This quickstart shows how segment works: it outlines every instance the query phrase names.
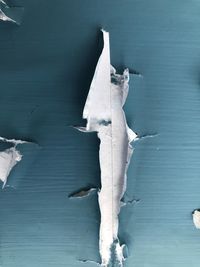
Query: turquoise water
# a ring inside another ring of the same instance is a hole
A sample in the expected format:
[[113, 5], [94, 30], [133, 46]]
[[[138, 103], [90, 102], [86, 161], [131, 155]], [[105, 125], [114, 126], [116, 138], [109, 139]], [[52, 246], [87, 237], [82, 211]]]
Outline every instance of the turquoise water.
[[95, 263], [83, 263], [78, 260], [88, 260], [99, 261], [98, 246], [99, 212], [96, 194], [81, 200], [69, 199], [68, 195], [80, 188], [87, 186], [100, 186], [100, 177], [98, 161], [98, 140], [95, 134], [84, 134], [73, 129], [70, 125], [85, 125], [81, 117], [83, 108], [96, 63], [101, 51], [102, 43], [100, 30], [101, 26], [110, 32], [112, 64], [121, 72], [125, 66], [142, 74], [131, 78], [129, 95], [125, 108], [128, 122], [132, 129], [140, 135], [159, 134], [153, 138], [146, 138], [134, 144], [135, 149], [128, 173], [128, 187], [126, 197], [140, 199], [137, 203], [123, 208], [120, 217], [120, 240], [128, 245], [129, 255], [124, 267], [199, 267], [200, 243], [200, 232], [194, 228], [191, 215], [193, 210], [200, 207], [200, 138], [200, 36], [199, 32], [200, 18], [200, 4], [197, 0], [151, 1], [138, 0], [112, 1], [68, 1], [64, 0], [56, 1], [18, 1], [14, 2], [25, 7], [23, 21], [20, 27], [10, 24], [0, 23], [0, 136], [29, 140], [37, 144], [31, 144], [19, 147], [24, 156], [22, 161], [13, 171], [8, 180], [9, 187], [0, 191], [0, 265], [4, 267], [68, 267], [95, 266]]

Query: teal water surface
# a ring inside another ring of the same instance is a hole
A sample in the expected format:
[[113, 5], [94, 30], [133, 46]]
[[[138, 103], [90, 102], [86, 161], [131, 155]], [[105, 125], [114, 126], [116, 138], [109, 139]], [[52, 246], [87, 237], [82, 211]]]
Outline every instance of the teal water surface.
[[35, 143], [19, 147], [24, 157], [11, 174], [8, 181], [8, 187], [0, 191], [0, 267], [68, 267], [95, 266], [95, 263], [84, 263], [79, 260], [99, 261], [98, 246], [99, 212], [96, 194], [81, 200], [69, 199], [68, 195], [80, 188], [87, 186], [100, 186], [100, 173], [98, 159], [98, 140], [95, 133], [84, 134], [73, 129], [71, 125], [84, 125], [85, 121], [81, 119], [83, 108], [95, 67], [102, 48], [102, 37], [99, 29], [103, 28], [110, 32], [112, 64], [120, 71], [127, 67], [142, 74], [132, 76], [130, 83], [130, 92], [125, 107], [129, 126], [140, 136], [151, 134], [158, 134], [153, 138], [146, 138], [134, 144], [135, 149], [128, 172], [128, 187], [126, 195], [128, 199], [140, 199], [136, 204], [130, 204], [123, 208], [120, 217], [120, 240], [127, 244], [129, 256], [124, 267], [199, 267], [200, 243], [200, 232], [194, 228], [191, 215], [193, 210], [200, 207], [200, 36], [199, 32], [200, 20], [200, 2], [196, 0], [162, 0], [86, 1], [74, 0], [44, 1], [34, 0], [11, 2], [25, 7], [22, 26], [0, 22], [0, 136], [29, 140]]

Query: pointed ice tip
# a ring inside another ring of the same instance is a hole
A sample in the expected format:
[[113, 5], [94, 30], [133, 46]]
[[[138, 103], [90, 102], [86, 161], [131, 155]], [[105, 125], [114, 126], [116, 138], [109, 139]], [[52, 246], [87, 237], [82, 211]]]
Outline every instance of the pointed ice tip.
[[102, 33], [110, 33], [102, 28], [101, 29]]
[[138, 76], [139, 77], [143, 77], [143, 76], [140, 72], [133, 69], [129, 69], [129, 73], [132, 75]]
[[73, 193], [68, 196], [70, 199], [75, 198], [84, 198], [90, 196], [95, 192], [97, 192], [97, 188], [93, 187], [89, 188], [83, 188], [78, 191], [77, 191]]

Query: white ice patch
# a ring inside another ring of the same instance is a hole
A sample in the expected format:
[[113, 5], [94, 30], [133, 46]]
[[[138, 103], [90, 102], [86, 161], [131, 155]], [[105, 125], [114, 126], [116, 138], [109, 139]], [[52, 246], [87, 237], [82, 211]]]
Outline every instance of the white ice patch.
[[16, 148], [18, 144], [23, 144], [28, 142], [25, 141], [12, 139], [8, 139], [1, 137], [0, 138], [0, 142], [12, 143], [14, 146], [3, 151], [0, 151], [0, 179], [3, 183], [3, 188], [5, 187], [7, 180], [8, 177], [11, 171], [16, 164], [21, 161], [22, 157], [21, 153]]
[[193, 220], [194, 224], [197, 229], [200, 229], [200, 211], [199, 210], [195, 210], [193, 213]]
[[87, 120], [86, 129], [82, 128], [79, 130], [86, 131], [96, 131], [100, 142], [99, 156], [101, 173], [101, 189], [98, 194], [98, 198], [101, 216], [99, 244], [99, 248], [101, 257], [101, 266], [109, 266], [111, 260], [111, 249], [112, 253], [114, 248], [114, 261], [118, 262], [118, 266], [123, 266], [123, 245], [120, 245], [118, 237], [118, 217], [121, 206], [121, 200], [126, 190], [126, 174], [127, 170], [133, 150], [131, 143], [137, 136], [127, 125], [126, 118], [123, 110], [123, 106], [126, 100], [129, 88], [129, 72], [126, 68], [122, 75], [116, 74], [116, 70], [110, 65], [110, 56], [109, 33], [103, 30], [104, 46], [102, 52], [97, 64], [83, 112], [83, 118]]

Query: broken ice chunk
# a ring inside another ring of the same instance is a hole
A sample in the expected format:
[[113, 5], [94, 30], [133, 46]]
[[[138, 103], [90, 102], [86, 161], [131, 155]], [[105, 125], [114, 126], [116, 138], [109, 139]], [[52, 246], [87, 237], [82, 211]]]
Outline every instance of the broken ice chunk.
[[25, 141], [12, 139], [8, 139], [1, 137], [0, 136], [0, 141], [3, 142], [12, 143], [14, 146], [5, 150], [0, 152], [0, 179], [3, 183], [3, 188], [5, 187], [7, 180], [8, 177], [11, 171], [16, 164], [21, 161], [22, 157], [21, 153], [16, 148], [18, 144], [23, 144], [28, 142]]
[[21, 161], [22, 157], [22, 156], [18, 150], [14, 147], [11, 148], [6, 150], [2, 152], [0, 152], [0, 178], [3, 183], [3, 187], [4, 187], [7, 181], [7, 177], [9, 176], [10, 172], [15, 165], [20, 161]]

